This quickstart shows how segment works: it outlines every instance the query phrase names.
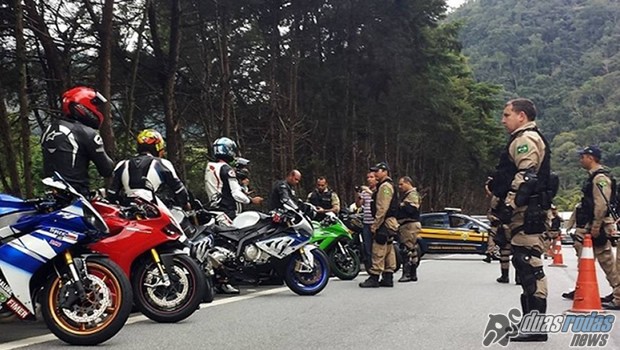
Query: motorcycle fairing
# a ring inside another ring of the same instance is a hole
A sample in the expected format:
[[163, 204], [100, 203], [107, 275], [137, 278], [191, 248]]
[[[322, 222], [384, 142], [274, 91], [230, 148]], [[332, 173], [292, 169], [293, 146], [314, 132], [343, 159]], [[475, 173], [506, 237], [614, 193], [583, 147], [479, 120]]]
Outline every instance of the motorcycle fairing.
[[271, 238], [266, 240], [256, 242], [255, 245], [267, 253], [279, 259], [281, 259], [291, 254], [306, 244], [308, 240], [307, 238], [301, 235], [291, 233], [286, 236], [278, 237]]

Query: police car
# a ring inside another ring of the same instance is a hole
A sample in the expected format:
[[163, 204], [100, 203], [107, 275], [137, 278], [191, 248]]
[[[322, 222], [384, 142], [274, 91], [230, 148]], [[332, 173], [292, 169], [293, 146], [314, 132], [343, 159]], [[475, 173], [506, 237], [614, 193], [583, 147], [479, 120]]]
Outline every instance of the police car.
[[419, 237], [419, 243], [422, 254], [426, 253], [443, 254], [464, 253], [485, 254], [487, 247], [489, 236], [490, 226], [481, 220], [467, 215], [462, 214], [460, 209], [456, 208], [445, 208], [444, 211], [423, 213], [419, 216], [422, 228]]

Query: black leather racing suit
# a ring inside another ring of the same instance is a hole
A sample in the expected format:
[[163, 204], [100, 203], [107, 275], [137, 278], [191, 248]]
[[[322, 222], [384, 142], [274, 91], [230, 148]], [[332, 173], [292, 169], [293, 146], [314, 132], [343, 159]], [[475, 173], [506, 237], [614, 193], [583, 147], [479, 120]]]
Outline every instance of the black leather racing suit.
[[124, 160], [118, 163], [114, 170], [114, 176], [110, 187], [107, 192], [108, 198], [112, 201], [120, 201], [123, 193], [129, 195], [133, 189], [151, 189], [156, 192], [160, 189], [161, 185], [164, 184], [174, 193], [175, 203], [180, 206], [184, 206], [188, 203], [189, 199], [188, 193], [183, 183], [179, 178], [171, 162], [165, 159], [155, 157], [150, 154], [146, 153], [137, 156], [128, 160]]
[[287, 202], [294, 207], [297, 207], [299, 200], [296, 195], [294, 189], [284, 180], [279, 180], [274, 183], [272, 190], [269, 195], [269, 210], [273, 210], [279, 208], [283, 208], [283, 204]]
[[89, 195], [89, 182], [88, 169], [90, 160], [94, 163], [100, 175], [108, 178], [113, 172], [114, 164], [110, 157], [105, 152], [102, 138], [95, 129], [84, 125], [77, 121], [65, 119], [56, 119], [47, 127], [40, 140], [43, 154], [44, 172], [45, 177], [53, 176], [56, 171], [78, 191], [85, 195]]

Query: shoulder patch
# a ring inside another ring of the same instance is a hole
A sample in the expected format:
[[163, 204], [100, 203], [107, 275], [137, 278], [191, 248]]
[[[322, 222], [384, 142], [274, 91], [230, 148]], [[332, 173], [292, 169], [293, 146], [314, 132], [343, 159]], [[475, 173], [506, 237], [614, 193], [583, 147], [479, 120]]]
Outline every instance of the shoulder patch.
[[386, 186], [383, 189], [383, 194], [387, 195], [391, 195], [392, 193], [392, 191], [390, 187]]
[[228, 172], [228, 176], [231, 178], [236, 178], [236, 173], [234, 169], [230, 169]]
[[517, 152], [517, 154], [523, 154], [528, 152], [529, 151], [529, 147], [528, 144], [522, 144], [524, 145], [519, 145], [516, 150]]
[[600, 181], [596, 184], [600, 187], [606, 187], [608, 185], [607, 181], [603, 180]]

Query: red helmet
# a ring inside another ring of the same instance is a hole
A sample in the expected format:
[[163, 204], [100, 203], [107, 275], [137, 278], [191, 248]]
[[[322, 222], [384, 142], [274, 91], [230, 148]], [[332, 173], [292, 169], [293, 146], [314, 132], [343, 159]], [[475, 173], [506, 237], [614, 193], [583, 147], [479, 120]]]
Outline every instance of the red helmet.
[[104, 116], [100, 108], [108, 101], [98, 92], [90, 87], [78, 86], [67, 91], [63, 94], [62, 105], [62, 111], [64, 115], [78, 121], [87, 126], [98, 129], [103, 122]]

